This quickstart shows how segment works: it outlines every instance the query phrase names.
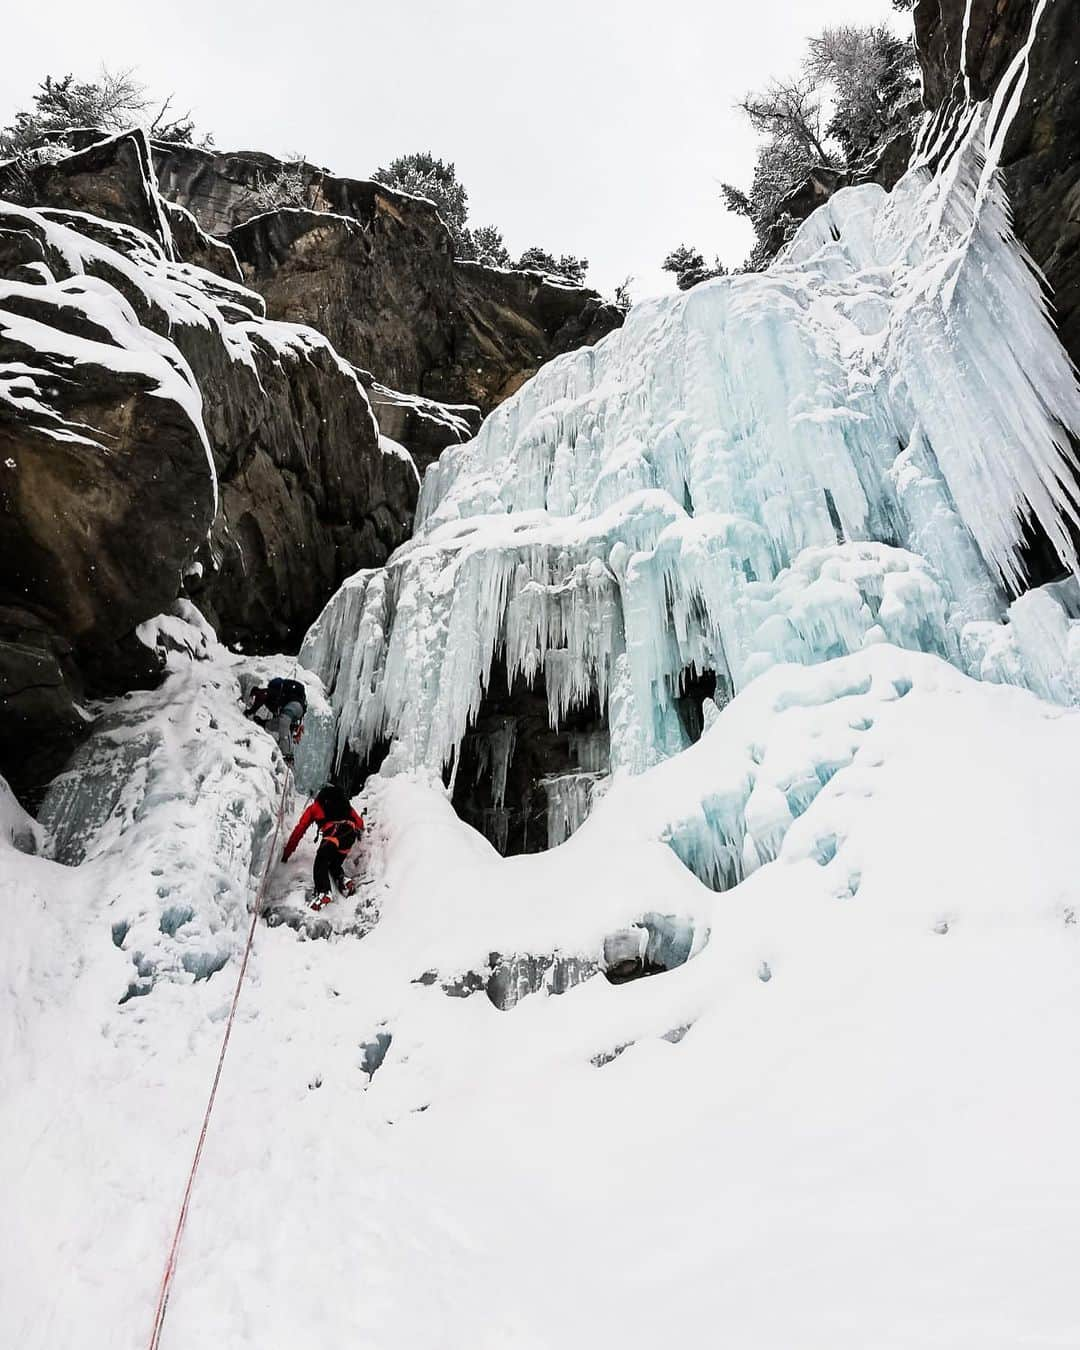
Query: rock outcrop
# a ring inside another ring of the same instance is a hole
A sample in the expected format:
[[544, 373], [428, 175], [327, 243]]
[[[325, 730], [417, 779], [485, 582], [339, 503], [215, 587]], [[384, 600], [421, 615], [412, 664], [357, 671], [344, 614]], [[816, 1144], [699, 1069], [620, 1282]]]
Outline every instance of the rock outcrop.
[[807, 174], [804, 180], [782, 198], [779, 207], [779, 214], [766, 239], [768, 257], [774, 257], [789, 239], [795, 224], [805, 220], [836, 192], [842, 188], [873, 182], [891, 191], [907, 169], [913, 146], [913, 136], [910, 129], [896, 134], [882, 145], [878, 151], [854, 169], [818, 165]]
[[[1001, 161], [1018, 234], [1052, 287], [1060, 337], [1075, 361], [1080, 359], [1080, 27], [1076, 6], [1071, 0], [1052, 0], [1043, 8], [1031, 0], [918, 0], [914, 12], [917, 46], [927, 107], [944, 118], [969, 95], [977, 100], [991, 97], [1031, 37], [1022, 100], [1008, 132]], [[1032, 35], [1033, 16], [1039, 19]]]
[[447, 404], [476, 404], [486, 415], [552, 356], [594, 342], [621, 323], [622, 313], [588, 288], [560, 283], [539, 273], [492, 268], [454, 259], [451, 239], [433, 204], [374, 182], [337, 177], [308, 164], [288, 166], [305, 184], [304, 206], [280, 208], [252, 216], [257, 189], [283, 171], [282, 163], [255, 153], [219, 154], [187, 147], [154, 147], [159, 185], [164, 196], [190, 210], [204, 229], [223, 237], [239, 257], [246, 282], [264, 296], [270, 317], [313, 325], [326, 334], [341, 353], [386, 386]]
[[366, 388], [383, 436], [407, 448], [421, 477], [429, 465], [437, 459], [444, 449], [470, 440], [478, 432], [482, 419], [480, 409], [474, 405], [443, 404], [414, 395], [407, 395], [379, 383], [367, 372], [359, 371], [360, 377]]
[[[262, 298], [228, 278], [229, 256], [192, 220], [163, 209], [146, 171], [148, 148], [141, 134], [126, 134], [32, 172], [50, 209], [0, 208], [0, 624], [0, 771], [25, 789], [41, 782], [83, 724], [79, 706], [84, 697], [116, 692], [156, 676], [159, 658], [138, 640], [136, 629], [187, 591], [230, 641], [252, 648], [292, 646], [335, 586], [356, 568], [379, 564], [409, 534], [417, 489], [416, 467], [396, 449], [384, 450], [365, 390], [352, 366], [317, 331], [266, 319]], [[202, 254], [219, 265], [217, 275], [176, 257]]]
[[[140, 132], [111, 137], [92, 131], [82, 131], [71, 137], [76, 151], [54, 161], [39, 162], [21, 169], [24, 176], [18, 196], [38, 208], [56, 208], [134, 227], [154, 240], [167, 258], [175, 258], [166, 207], [156, 189], [150, 145]], [[8, 195], [3, 170], [11, 166], [1, 166], [0, 171], [0, 195]]]

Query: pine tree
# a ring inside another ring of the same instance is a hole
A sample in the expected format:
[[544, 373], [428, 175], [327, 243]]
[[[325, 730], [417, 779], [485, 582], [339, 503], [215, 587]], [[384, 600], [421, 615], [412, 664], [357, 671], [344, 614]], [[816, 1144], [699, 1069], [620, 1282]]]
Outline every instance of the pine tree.
[[471, 232], [473, 248], [473, 256], [475, 260], [489, 266], [511, 267], [511, 255], [505, 245], [501, 231], [492, 224], [475, 228]]
[[711, 268], [706, 262], [703, 254], [690, 246], [683, 244], [672, 250], [662, 264], [662, 269], [673, 273], [679, 290], [685, 291], [703, 281], [726, 274], [727, 270], [716, 257]]
[[530, 270], [539, 271], [579, 285], [583, 284], [589, 265], [588, 260], [570, 255], [561, 255], [557, 258], [539, 246], [534, 246], [525, 250], [513, 266], [519, 270]]
[[395, 158], [388, 166], [378, 168], [372, 175], [373, 180], [407, 193], [432, 201], [450, 232], [459, 256], [474, 257], [474, 245], [467, 228], [468, 196], [466, 189], [458, 180], [454, 163], [447, 163], [426, 152], [414, 152]]

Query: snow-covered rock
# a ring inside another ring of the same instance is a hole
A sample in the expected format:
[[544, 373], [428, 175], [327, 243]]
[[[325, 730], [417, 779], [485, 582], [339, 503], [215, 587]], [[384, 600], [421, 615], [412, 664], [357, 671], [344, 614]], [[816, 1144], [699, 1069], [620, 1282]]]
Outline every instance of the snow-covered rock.
[[[167, 610], [184, 586], [197, 596], [226, 639], [254, 647], [294, 642], [338, 582], [357, 566], [379, 562], [408, 534], [418, 486], [407, 457], [382, 453], [368, 399], [354, 371], [321, 335], [307, 328], [266, 319], [263, 299], [234, 281], [177, 259], [170, 219], [147, 168], [149, 150], [141, 133], [125, 133], [41, 169], [47, 210], [0, 204], [0, 488], [6, 520], [0, 547], [0, 674], [11, 709], [0, 731], [0, 762], [24, 789], [45, 782], [83, 726], [78, 706], [89, 695], [109, 694], [153, 678], [158, 665], [134, 633], [140, 624]], [[190, 220], [183, 239], [199, 233]]]

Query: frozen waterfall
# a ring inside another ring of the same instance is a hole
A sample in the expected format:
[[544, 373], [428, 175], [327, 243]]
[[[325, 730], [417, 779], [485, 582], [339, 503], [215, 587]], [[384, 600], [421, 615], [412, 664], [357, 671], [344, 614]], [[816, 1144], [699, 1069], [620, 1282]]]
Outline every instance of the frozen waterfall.
[[[1056, 699], [1074, 700], [1080, 676], [1058, 673], [1080, 647], [1072, 638], [1074, 587], [1048, 588], [1007, 608], [1023, 584], [1020, 557], [1027, 529], [1038, 527], [1075, 575], [1073, 483], [1067, 431], [1080, 428], [1080, 388], [1052, 330], [1039, 281], [1014, 239], [995, 165], [1003, 131], [998, 111], [980, 106], [948, 141], [929, 126], [912, 168], [890, 195], [874, 184], [841, 191], [809, 219], [768, 272], [727, 277], [634, 307], [621, 331], [547, 365], [488, 419], [474, 441], [447, 450], [423, 481], [416, 536], [381, 569], [357, 574], [339, 590], [307, 636], [300, 659], [323, 678], [338, 717], [338, 754], [348, 745], [362, 758], [388, 743], [386, 771], [455, 768], [463, 739], [480, 712], [496, 663], [508, 682], [544, 688], [551, 728], [594, 699], [607, 716], [611, 769], [640, 772], [692, 742], [680, 701], [686, 686], [708, 673], [719, 705], [775, 664], [816, 663], [883, 643], [934, 653], [983, 678], [1027, 684]], [[553, 782], [548, 800], [566, 828], [581, 815], [583, 777], [571, 809]]]

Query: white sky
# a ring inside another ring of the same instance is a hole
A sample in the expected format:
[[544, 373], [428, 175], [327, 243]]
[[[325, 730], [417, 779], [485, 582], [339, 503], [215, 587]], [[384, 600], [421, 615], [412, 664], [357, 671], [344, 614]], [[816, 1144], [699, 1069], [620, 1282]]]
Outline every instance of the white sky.
[[340, 174], [362, 178], [397, 154], [423, 148], [454, 162], [469, 192], [472, 222], [499, 224], [513, 253], [531, 244], [590, 258], [589, 282], [608, 293], [629, 273], [635, 298], [671, 287], [659, 264], [672, 246], [685, 241], [736, 265], [749, 250], [749, 225], [721, 208], [719, 181], [749, 185], [754, 138], [732, 104], [742, 93], [796, 67], [806, 37], [828, 23], [880, 21], [891, 14], [887, 0], [604, 0], [230, 0], [38, 0], [36, 4], [3, 4], [4, 85], [0, 88], [0, 124], [27, 103], [45, 73], [93, 77], [104, 62], [112, 69], [134, 67], [153, 91], [173, 92], [222, 149], [261, 149], [281, 155], [298, 152]]

